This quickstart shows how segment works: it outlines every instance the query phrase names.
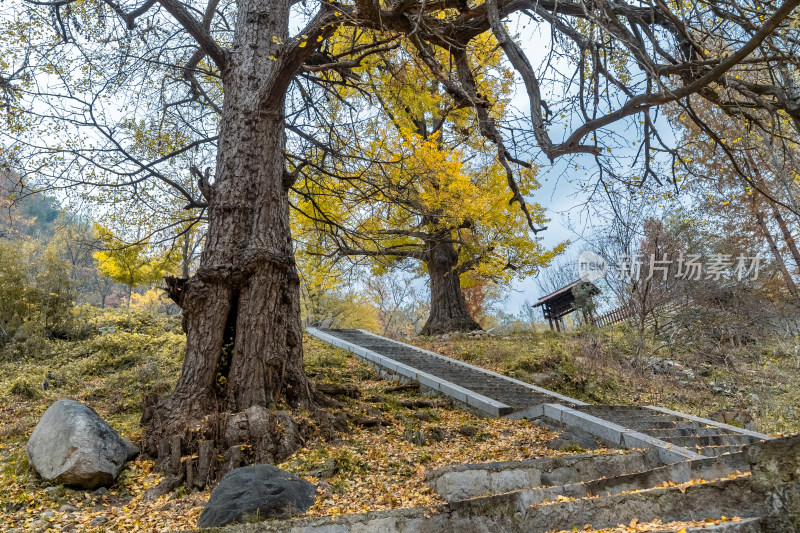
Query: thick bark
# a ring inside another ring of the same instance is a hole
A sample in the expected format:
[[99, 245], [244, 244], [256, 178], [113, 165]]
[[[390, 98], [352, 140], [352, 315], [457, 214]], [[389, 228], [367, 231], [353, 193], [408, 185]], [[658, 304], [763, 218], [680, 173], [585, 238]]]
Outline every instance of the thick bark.
[[430, 278], [431, 309], [429, 317], [421, 331], [422, 335], [430, 335], [454, 332], [464, 332], [482, 329], [470, 314], [461, 288], [459, 274], [457, 270], [458, 254], [451, 242], [445, 241], [434, 241], [426, 244], [427, 249], [424, 255]]
[[[228, 68], [223, 74], [225, 93], [217, 160], [217, 174], [208, 199], [209, 226], [198, 272], [175, 292], [183, 311], [187, 338], [184, 362], [176, 389], [147, 412], [146, 451], [164, 456], [165, 439], [183, 438], [183, 453], [194, 453], [195, 445], [210, 438], [217, 452], [240, 457], [241, 451], [223, 448], [233, 442], [226, 433], [227, 413], [249, 412], [245, 422], [236, 422], [255, 438], [254, 424], [263, 426], [258, 409], [272, 409], [282, 397], [292, 404], [311, 404], [312, 389], [303, 369], [302, 336], [299, 303], [299, 281], [292, 250], [287, 191], [284, 185], [284, 98], [263, 101], [264, 88], [283, 84], [276, 63], [266, 59], [274, 52], [273, 36], [288, 39], [289, 1], [285, 0], [242, 0]], [[255, 450], [258, 458], [271, 456], [263, 450]], [[164, 463], [180, 464], [173, 459]]]

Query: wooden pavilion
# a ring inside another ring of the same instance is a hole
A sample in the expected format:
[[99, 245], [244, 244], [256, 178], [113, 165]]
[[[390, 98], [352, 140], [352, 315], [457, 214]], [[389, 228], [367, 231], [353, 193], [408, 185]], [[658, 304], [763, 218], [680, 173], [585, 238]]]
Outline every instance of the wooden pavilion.
[[[598, 287], [590, 282], [582, 280], [578, 280], [554, 292], [539, 299], [534, 307], [542, 306], [544, 317], [549, 323], [551, 330], [554, 329], [554, 323], [556, 331], [562, 331], [565, 327], [563, 321], [563, 317], [577, 310], [574, 306], [575, 300], [573, 289], [578, 288], [583, 289], [588, 288], [590, 297], [601, 293]], [[593, 321], [593, 316], [582, 309], [584, 322], [588, 323]]]

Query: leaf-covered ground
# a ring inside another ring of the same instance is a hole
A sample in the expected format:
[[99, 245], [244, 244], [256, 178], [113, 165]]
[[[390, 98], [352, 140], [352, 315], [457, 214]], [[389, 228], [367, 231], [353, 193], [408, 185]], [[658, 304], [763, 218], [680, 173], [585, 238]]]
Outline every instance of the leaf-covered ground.
[[[108, 312], [88, 315], [89, 325], [82, 341], [48, 341], [38, 357], [16, 357], [8, 353], [0, 364], [0, 477], [0, 508], [5, 530], [106, 531], [162, 531], [194, 528], [209, 492], [186, 493], [182, 488], [155, 501], [144, 500], [144, 491], [160, 481], [152, 460], [140, 457], [127, 465], [118, 482], [104, 494], [53, 486], [38, 479], [27, 462], [24, 447], [32, 429], [45, 409], [58, 398], [68, 397], [85, 402], [135, 443], [142, 435], [138, 423], [142, 391], [168, 392], [178, 374], [183, 341], [178, 321], [142, 313]], [[424, 472], [453, 463], [512, 460], [568, 453], [550, 451], [545, 445], [557, 435], [526, 421], [484, 418], [465, 411], [440, 398], [427, 398], [414, 391], [386, 392], [394, 383], [381, 379], [375, 372], [343, 351], [306, 338], [307, 370], [316, 382], [354, 385], [360, 393], [360, 398], [337, 397], [354, 418], [379, 418], [386, 424], [368, 429], [355, 423], [348, 432], [329, 442], [312, 441], [280, 466], [316, 483], [323, 495], [308, 515], [319, 516], [443, 503], [424, 484]]]
[[[178, 319], [138, 312], [82, 310], [79, 340], [22, 339], [24, 350], [5, 350], [0, 356], [0, 510], [4, 531], [158, 531], [193, 529], [209, 493], [177, 490], [154, 501], [145, 501], [143, 492], [161, 480], [152, 460], [140, 457], [128, 464], [117, 483], [103, 494], [50, 486], [37, 478], [28, 464], [23, 446], [43, 411], [59, 397], [75, 398], [91, 406], [123, 434], [136, 441], [142, 436], [138, 422], [143, 391], [169, 392], [178, 374], [184, 340]], [[549, 451], [546, 444], [557, 435], [528, 422], [481, 418], [442, 399], [425, 397], [414, 391], [388, 392], [392, 384], [345, 352], [311, 339], [305, 339], [307, 371], [317, 383], [353, 386], [359, 391], [359, 398], [336, 396], [353, 419], [381, 419], [386, 425], [365, 428], [356, 424], [333, 441], [312, 440], [280, 466], [316, 483], [322, 495], [308, 515], [319, 516], [438, 504], [442, 501], [424, 485], [424, 472], [453, 463], [524, 459], [566, 453]], [[625, 355], [625, 332], [611, 330], [607, 333], [536, 334], [477, 338], [456, 335], [449, 340], [419, 339], [413, 341], [435, 351], [530, 381], [593, 402], [659, 404], [701, 414], [717, 409], [742, 406], [754, 413], [759, 429], [774, 432], [796, 430], [800, 425], [792, 408], [799, 404], [795, 357], [773, 347], [757, 357], [751, 353], [731, 358], [727, 367], [710, 365], [686, 354], [672, 357], [694, 371], [693, 379], [683, 373], [653, 374], [637, 371]], [[635, 523], [601, 531], [668, 531], [714, 524], [721, 516], [705, 521], [679, 524]], [[725, 385], [722, 394], [707, 383], [711, 381]]]

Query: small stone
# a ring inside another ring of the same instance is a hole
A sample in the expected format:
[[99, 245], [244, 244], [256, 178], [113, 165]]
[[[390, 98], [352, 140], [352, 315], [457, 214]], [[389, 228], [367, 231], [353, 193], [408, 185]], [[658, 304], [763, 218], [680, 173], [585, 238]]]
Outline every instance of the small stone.
[[34, 520], [28, 524], [29, 528], [33, 530], [39, 530], [44, 529], [48, 527], [47, 523], [41, 520]]
[[445, 435], [444, 431], [438, 428], [430, 428], [425, 434], [427, 439], [436, 442], [440, 442], [445, 439]]
[[47, 510], [42, 513], [42, 517], [44, 520], [48, 520], [53, 518], [54, 516], [55, 518], [55, 512], [54, 512], [51, 510]]
[[462, 425], [457, 430], [460, 434], [469, 437], [474, 437], [478, 433], [478, 429], [472, 426]]
[[96, 527], [104, 524], [108, 522], [108, 519], [104, 517], [100, 516], [98, 516], [91, 521], [91, 525]]
[[76, 512], [79, 510], [78, 508], [69, 504], [65, 504], [59, 507], [59, 512], [65, 513], [69, 513]]
[[104, 495], [108, 493], [108, 489], [105, 487], [101, 487], [97, 489], [93, 491], [92, 490], [92, 495], [95, 496], [100, 496]]
[[125, 437], [121, 437], [126, 449], [127, 460], [130, 460], [136, 457], [140, 453], [140, 449], [136, 446], [135, 446], [131, 440]]

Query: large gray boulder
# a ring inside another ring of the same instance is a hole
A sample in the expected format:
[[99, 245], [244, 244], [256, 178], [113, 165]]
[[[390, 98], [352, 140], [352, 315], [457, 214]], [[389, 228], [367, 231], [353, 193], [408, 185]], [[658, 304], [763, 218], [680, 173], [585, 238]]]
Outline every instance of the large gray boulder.
[[93, 410], [77, 401], [60, 399], [48, 408], [35, 428], [26, 446], [29, 462], [43, 479], [57, 483], [89, 489], [111, 485], [117, 477], [126, 461], [140, 452], [129, 440], [123, 438]]
[[198, 520], [198, 526], [202, 528], [219, 527], [235, 522], [262, 520], [268, 518], [288, 518], [303, 513], [315, 503], [315, 486], [309, 482], [271, 465], [261, 464], [233, 469], [227, 473], [212, 493]]

